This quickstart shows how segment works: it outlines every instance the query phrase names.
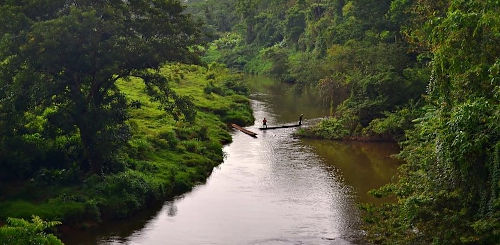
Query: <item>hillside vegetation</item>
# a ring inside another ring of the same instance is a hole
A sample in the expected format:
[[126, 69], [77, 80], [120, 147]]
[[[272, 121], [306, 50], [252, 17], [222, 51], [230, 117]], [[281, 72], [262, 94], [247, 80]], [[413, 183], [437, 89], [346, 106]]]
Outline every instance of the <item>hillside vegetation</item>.
[[0, 7], [0, 115], [0, 244], [60, 244], [59, 240], [49, 233], [60, 223], [84, 228], [108, 219], [125, 218], [151, 204], [190, 190], [196, 184], [205, 181], [214, 167], [223, 161], [222, 146], [232, 140], [227, 125], [234, 122], [244, 125], [254, 123], [246, 87], [240, 83], [242, 77], [217, 64], [203, 66], [199, 59], [202, 37], [199, 25], [188, 15], [180, 1], [59, 1], [29, 0], [25, 1], [2, 1]]
[[[30, 169], [26, 169], [18, 179], [22, 181], [23, 174], [32, 178], [15, 186], [7, 184], [1, 186], [3, 195], [0, 201], [0, 217], [5, 218], [9, 216], [27, 218], [34, 214], [47, 219], [56, 220], [63, 220], [67, 223], [78, 222], [83, 219], [98, 221], [102, 218], [122, 218], [143, 207], [148, 201], [161, 200], [174, 194], [184, 192], [199, 182], [203, 182], [215, 166], [223, 161], [222, 145], [231, 141], [227, 125], [233, 121], [244, 125], [254, 123], [248, 100], [244, 95], [247, 89], [239, 83], [240, 77], [229, 73], [225, 68], [214, 66], [207, 68], [191, 65], [169, 65], [162, 68], [160, 72], [163, 76], [169, 76], [173, 81], [171, 87], [179, 95], [188, 96], [196, 107], [196, 120], [191, 123], [176, 120], [160, 108], [160, 103], [150, 100], [146, 94], [144, 83], [138, 78], [117, 81], [118, 88], [123, 92], [128, 103], [133, 105], [128, 111], [129, 117], [126, 122], [131, 130], [131, 137], [119, 153], [117, 161], [110, 165], [104, 174], [94, 174], [89, 176], [74, 162], [67, 162], [60, 167], [55, 166], [50, 154], [65, 154], [68, 159], [73, 153], [60, 150], [77, 147], [76, 135], [50, 139], [44, 138], [41, 130], [49, 126], [45, 117], [39, 116], [36, 123], [40, 127], [30, 129], [34, 132], [23, 137], [32, 137], [30, 141], [24, 142], [28, 147], [21, 149], [33, 152], [22, 162], [17, 162], [17, 166], [32, 164]], [[11, 169], [16, 170], [14, 161], [10, 158]]]

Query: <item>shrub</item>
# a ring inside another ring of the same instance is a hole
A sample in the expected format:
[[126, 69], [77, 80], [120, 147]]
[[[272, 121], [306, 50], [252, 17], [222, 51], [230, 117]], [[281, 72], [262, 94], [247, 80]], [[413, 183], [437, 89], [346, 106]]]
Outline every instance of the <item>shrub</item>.
[[191, 189], [193, 185], [192, 178], [185, 172], [179, 172], [175, 174], [174, 192], [176, 193], [180, 193], [185, 192]]
[[214, 84], [211, 80], [206, 86], [205, 85], [204, 92], [205, 94], [209, 94], [214, 93], [223, 96], [225, 95], [224, 89], [215, 85]]
[[135, 171], [129, 171], [122, 173], [105, 177], [96, 187], [99, 195], [108, 197], [102, 204], [103, 206], [103, 215], [110, 214], [114, 217], [122, 218], [135, 211], [145, 204], [148, 198], [154, 196], [152, 195], [153, 187], [145, 179], [142, 175]]
[[238, 82], [234, 80], [228, 80], [224, 82], [224, 86], [229, 89], [233, 91], [238, 94], [244, 95], [248, 94], [249, 89], [248, 88], [246, 85], [241, 82]]
[[398, 140], [402, 140], [404, 137], [404, 130], [411, 129], [413, 125], [412, 121], [417, 118], [422, 114], [421, 110], [417, 110], [416, 108], [409, 107], [398, 110], [394, 112], [384, 112], [385, 118], [378, 118], [371, 121], [368, 127], [363, 130], [363, 134], [368, 136], [377, 135], [386, 136], [390, 136]]
[[31, 222], [23, 219], [11, 218], [7, 218], [7, 225], [0, 227], [0, 244], [20, 244], [18, 245], [27, 244], [25, 245], [32, 244], [55, 245], [63, 245], [62, 241], [55, 236], [51, 234], [46, 233], [46, 231], [62, 223], [55, 221], [48, 222], [43, 220], [37, 216], [32, 216]]
[[195, 140], [186, 140], [188, 141], [183, 141], [182, 144], [188, 152], [197, 153], [199, 153], [200, 152], [201, 146], [200, 142]]
[[321, 122], [316, 125], [306, 129], [302, 129], [297, 132], [297, 135], [308, 137], [318, 137], [328, 139], [342, 139], [345, 137], [350, 135], [350, 131], [346, 126], [343, 121], [337, 118], [329, 118], [319, 121]]
[[141, 157], [145, 157], [145, 154], [152, 151], [153, 149], [153, 147], [149, 141], [145, 139], [141, 138], [135, 138], [129, 141], [129, 148], [131, 155], [139, 156]]
[[49, 185], [56, 185], [76, 183], [79, 179], [79, 170], [77, 166], [72, 167], [74, 168], [68, 169], [49, 169], [43, 168], [35, 175], [34, 179], [36, 184], [44, 186]]
[[169, 143], [167, 143], [170, 149], [175, 149], [175, 148], [179, 142], [179, 141], [176, 136], [176, 133], [173, 131], [163, 131], [159, 133], [158, 137], [167, 141]]
[[197, 134], [198, 139], [204, 141], [209, 140], [208, 130], [208, 126], [204, 125], [202, 126], [201, 126], [197, 133], [198, 135]]

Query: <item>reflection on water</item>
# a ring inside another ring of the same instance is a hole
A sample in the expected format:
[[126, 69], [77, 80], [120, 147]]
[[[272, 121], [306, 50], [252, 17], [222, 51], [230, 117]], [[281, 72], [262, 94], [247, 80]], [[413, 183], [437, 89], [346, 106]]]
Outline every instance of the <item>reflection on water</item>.
[[391, 156], [399, 151], [398, 145], [391, 143], [371, 143], [349, 142], [351, 143], [308, 139], [303, 139], [304, 144], [310, 146], [317, 155], [322, 159], [324, 163], [335, 168], [342, 177], [343, 182], [352, 187], [359, 202], [380, 203], [387, 201], [387, 200], [376, 198], [368, 194], [368, 191], [382, 186], [388, 183], [396, 174], [399, 163]]
[[[68, 244], [86, 244], [90, 243], [111, 244], [347, 244], [360, 241], [359, 216], [355, 201], [375, 201], [365, 193], [370, 189], [387, 183], [393, 174], [398, 163], [387, 156], [398, 151], [392, 144], [349, 144], [312, 140], [301, 140], [293, 137], [294, 128], [265, 131], [258, 131], [258, 124], [248, 128], [260, 134], [255, 139], [240, 132], [233, 132], [233, 143], [223, 148], [227, 156], [223, 164], [216, 168], [205, 184], [196, 187], [193, 191], [164, 204], [158, 212], [150, 211], [126, 221], [106, 224], [98, 229], [67, 238]], [[311, 94], [301, 95], [279, 87], [273, 87], [271, 82], [253, 77], [252, 84], [256, 92], [252, 104], [257, 122], [267, 117], [269, 125], [294, 122], [301, 112], [308, 118], [324, 116], [325, 109], [312, 102], [317, 97]]]
[[[307, 87], [297, 88], [284, 83], [277, 82], [269, 77], [259, 76], [252, 76], [247, 79], [251, 91], [254, 91], [253, 98], [261, 102], [265, 102], [264, 109], [266, 112], [272, 114], [272, 119], [274, 119], [267, 124], [271, 125], [274, 123], [282, 123], [297, 122], [300, 114], [304, 114], [305, 117], [310, 119], [324, 117], [328, 115], [328, 109], [323, 103], [317, 91], [313, 88]], [[259, 124], [262, 119], [255, 115]]]

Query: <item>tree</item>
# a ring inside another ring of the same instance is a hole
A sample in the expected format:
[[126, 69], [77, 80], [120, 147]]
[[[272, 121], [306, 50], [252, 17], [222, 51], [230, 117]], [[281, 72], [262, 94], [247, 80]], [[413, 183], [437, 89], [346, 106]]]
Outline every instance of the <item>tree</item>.
[[285, 29], [284, 27], [285, 36], [286, 40], [291, 46], [296, 47], [297, 44], [300, 37], [303, 33], [306, 27], [306, 18], [304, 9], [306, 4], [302, 1], [298, 1], [296, 5], [288, 10], [287, 13], [286, 19], [284, 22]]
[[255, 37], [255, 32], [254, 28], [256, 23], [255, 16], [256, 15], [258, 10], [257, 7], [260, 2], [260, 0], [238, 0], [236, 7], [237, 7], [237, 11], [240, 13], [242, 22], [246, 25], [246, 27], [245, 36], [247, 44], [251, 44], [254, 41]]
[[[148, 93], [163, 105], [164, 109], [171, 112], [177, 117], [184, 115], [188, 121], [194, 118], [193, 105], [187, 98], [179, 97], [169, 89], [167, 80], [155, 72], [163, 63], [172, 61], [189, 62], [197, 62], [197, 55], [193, 50], [196, 43], [199, 30], [190, 20], [190, 16], [183, 13], [184, 8], [178, 0], [144, 0], [124, 1], [116, 0], [104, 1], [92, 0], [78, 1], [62, 0], [54, 1], [33, 0], [29, 1], [9, 1], [1, 6], [0, 15], [4, 18], [14, 17], [14, 23], [7, 21], [1, 23], [13, 23], [0, 28], [0, 86], [2, 90], [0, 101], [0, 121], [9, 121], [15, 124], [14, 119], [19, 118], [26, 112], [51, 108], [52, 112], [47, 116], [49, 123], [60, 131], [68, 133], [75, 132], [79, 134], [83, 148], [85, 161], [93, 172], [100, 172], [105, 164], [111, 161], [115, 153], [130, 136], [128, 128], [125, 123], [127, 104], [124, 97], [115, 84], [116, 80], [134, 76], [142, 78], [147, 86]], [[15, 127], [9, 127], [9, 134], [15, 134]]]

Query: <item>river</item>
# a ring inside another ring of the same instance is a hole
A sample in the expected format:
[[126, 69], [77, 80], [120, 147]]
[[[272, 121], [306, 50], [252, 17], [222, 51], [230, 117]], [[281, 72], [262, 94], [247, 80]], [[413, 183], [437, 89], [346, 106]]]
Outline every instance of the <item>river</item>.
[[205, 184], [195, 187], [192, 191], [125, 221], [108, 223], [100, 227], [66, 239], [67, 244], [253, 244], [350, 244], [361, 243], [360, 216], [356, 203], [361, 202], [381, 203], [366, 192], [389, 182], [400, 163], [389, 156], [398, 152], [397, 145], [386, 143], [343, 143], [320, 140], [302, 140], [293, 136], [294, 128], [263, 131], [257, 130], [265, 116], [269, 125], [296, 123], [300, 114], [304, 114], [306, 126], [327, 114], [327, 109], [320, 106], [321, 102], [315, 93], [303, 88], [302, 92], [264, 77], [251, 77], [248, 79], [252, 92], [252, 102], [256, 123], [248, 129], [259, 134], [256, 139], [239, 132], [233, 132], [233, 142], [223, 148], [226, 155], [225, 161], [215, 169]]

